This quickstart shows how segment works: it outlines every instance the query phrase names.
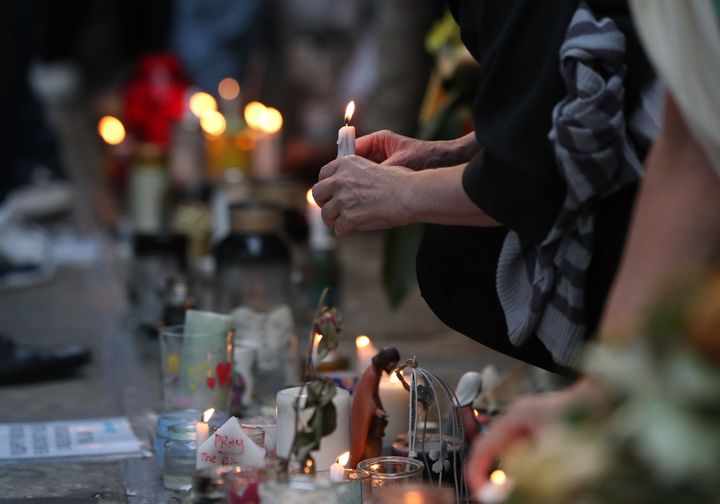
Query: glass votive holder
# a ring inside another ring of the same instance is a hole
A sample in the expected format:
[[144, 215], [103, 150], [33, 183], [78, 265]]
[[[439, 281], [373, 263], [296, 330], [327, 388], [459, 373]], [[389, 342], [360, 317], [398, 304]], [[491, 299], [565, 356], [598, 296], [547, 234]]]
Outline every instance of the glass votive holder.
[[376, 488], [383, 488], [422, 482], [425, 465], [420, 461], [412, 458], [395, 456], [382, 456], [364, 460], [359, 463], [357, 467], [358, 471], [362, 471], [368, 473], [371, 479], [371, 485], [374, 494]]
[[336, 485], [339, 498], [341, 504], [362, 504], [371, 497], [371, 477], [367, 472], [348, 468], [345, 468], [342, 475], [342, 480], [332, 480]]
[[261, 484], [259, 488], [260, 501], [264, 504], [340, 504], [339, 495], [335, 484], [326, 479], [319, 479], [311, 476], [299, 475], [294, 475], [284, 481], [268, 481]]
[[427, 485], [406, 485], [387, 488], [372, 497], [371, 504], [455, 504], [455, 496], [453, 490], [447, 487], [439, 487]]
[[167, 440], [164, 445], [163, 484], [166, 489], [178, 491], [191, 489], [192, 479], [196, 466], [196, 437], [195, 424], [191, 422], [181, 422], [170, 427], [167, 436]]

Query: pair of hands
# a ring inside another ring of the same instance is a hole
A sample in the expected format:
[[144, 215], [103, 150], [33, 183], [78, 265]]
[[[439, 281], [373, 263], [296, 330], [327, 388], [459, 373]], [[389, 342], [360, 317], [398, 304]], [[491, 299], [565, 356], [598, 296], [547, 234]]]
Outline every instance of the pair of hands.
[[468, 140], [461, 143], [450, 141], [431, 142], [418, 140], [384, 130], [356, 139], [356, 156], [348, 156], [334, 160], [321, 169], [318, 182], [313, 188], [313, 197], [322, 209], [322, 217], [326, 226], [333, 227], [338, 236], [357, 230], [368, 231], [400, 226], [416, 221], [417, 194], [413, 189], [415, 171], [444, 166], [467, 161]]

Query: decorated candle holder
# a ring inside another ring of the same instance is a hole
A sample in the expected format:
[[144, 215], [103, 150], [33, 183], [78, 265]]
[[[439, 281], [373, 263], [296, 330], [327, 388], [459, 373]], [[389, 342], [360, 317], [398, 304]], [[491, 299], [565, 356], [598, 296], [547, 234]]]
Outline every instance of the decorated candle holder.
[[425, 465], [420, 461], [413, 458], [394, 456], [383, 456], [364, 460], [359, 463], [357, 467], [358, 471], [369, 474], [372, 488], [384, 488], [414, 483], [418, 484], [422, 482]]

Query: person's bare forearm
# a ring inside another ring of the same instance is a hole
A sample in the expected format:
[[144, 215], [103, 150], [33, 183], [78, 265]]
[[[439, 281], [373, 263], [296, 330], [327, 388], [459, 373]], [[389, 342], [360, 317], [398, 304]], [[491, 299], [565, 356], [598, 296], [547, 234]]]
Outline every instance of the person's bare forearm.
[[484, 226], [496, 226], [501, 225], [489, 216], [470, 199], [463, 189], [462, 176], [465, 164], [456, 166], [422, 171], [413, 173], [408, 177], [409, 181], [403, 189], [403, 197], [411, 221], [447, 225]]
[[622, 262], [607, 303], [600, 329], [601, 337], [607, 340], [637, 333], [648, 308], [666, 285], [679, 275], [701, 271], [709, 266], [717, 259], [720, 246], [720, 180], [686, 127], [672, 100], [667, 103], [663, 130], [646, 161], [646, 171], [636, 205]]

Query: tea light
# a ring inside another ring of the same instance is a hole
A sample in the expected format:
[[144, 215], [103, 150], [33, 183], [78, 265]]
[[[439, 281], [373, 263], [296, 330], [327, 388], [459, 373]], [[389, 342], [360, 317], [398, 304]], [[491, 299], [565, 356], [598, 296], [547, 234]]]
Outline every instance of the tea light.
[[512, 492], [513, 483], [503, 470], [495, 470], [490, 475], [488, 482], [481, 486], [476, 495], [476, 499], [483, 504], [498, 504], [506, 501]]

